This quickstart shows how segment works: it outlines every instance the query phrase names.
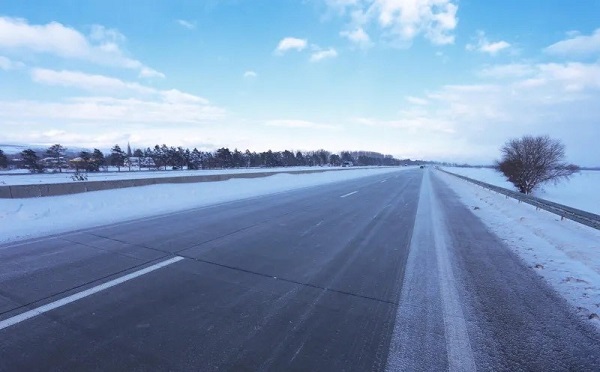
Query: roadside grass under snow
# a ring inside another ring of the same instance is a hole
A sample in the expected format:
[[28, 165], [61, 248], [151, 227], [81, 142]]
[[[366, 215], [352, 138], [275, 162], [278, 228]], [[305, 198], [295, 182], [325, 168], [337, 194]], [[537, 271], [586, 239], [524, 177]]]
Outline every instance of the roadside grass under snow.
[[357, 169], [307, 174], [277, 174], [268, 177], [248, 179], [233, 179], [225, 181], [179, 184], [165, 184], [100, 191], [60, 196], [20, 199], [0, 199], [0, 243], [8, 242], [108, 224], [195, 208], [214, 204], [336, 182], [413, 168], [386, 167], [373, 169]]
[[[584, 170], [572, 176], [570, 180], [561, 182], [557, 184], [549, 183], [541, 185], [541, 187], [533, 192], [531, 195], [547, 200], [600, 215], [600, 171]], [[444, 167], [442, 169], [497, 186], [517, 191], [514, 187], [501, 173], [489, 168]]]
[[542, 210], [537, 211], [535, 207], [509, 198], [458, 178], [441, 172], [435, 173], [453, 189], [465, 205], [472, 209], [475, 214], [480, 217], [484, 224], [510, 247], [530, 268], [534, 270], [575, 307], [578, 314], [585, 319], [600, 327], [600, 254], [600, 231], [569, 220], [561, 220], [559, 216]]

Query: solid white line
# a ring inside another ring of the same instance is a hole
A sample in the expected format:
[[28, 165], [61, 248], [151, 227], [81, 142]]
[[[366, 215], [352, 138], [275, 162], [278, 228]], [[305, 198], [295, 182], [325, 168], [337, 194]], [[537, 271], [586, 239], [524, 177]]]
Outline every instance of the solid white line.
[[340, 196], [340, 198], [345, 198], [358, 192], [359, 191], [353, 191], [355, 192], [351, 192], [347, 194]]
[[185, 258], [177, 256], [168, 260], [163, 261], [153, 265], [102, 284], [53, 302], [25, 312], [2, 321], [0, 321], [0, 330], [9, 327], [47, 312], [71, 303], [125, 282], [151, 272], [182, 260]]

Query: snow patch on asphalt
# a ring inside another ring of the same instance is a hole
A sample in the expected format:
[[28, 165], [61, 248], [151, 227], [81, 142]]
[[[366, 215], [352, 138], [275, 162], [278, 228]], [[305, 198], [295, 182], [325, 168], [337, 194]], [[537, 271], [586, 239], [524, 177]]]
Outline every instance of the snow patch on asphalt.
[[536, 208], [528, 204], [522, 203], [442, 172], [435, 173], [454, 190], [464, 204], [471, 208], [476, 215], [480, 217], [484, 224], [510, 247], [530, 268], [534, 270], [575, 307], [579, 315], [600, 327], [600, 254], [600, 231], [569, 220], [561, 220], [560, 216]]
[[411, 167], [400, 168], [390, 167], [373, 169], [358, 169], [307, 174], [278, 174], [268, 177], [248, 179], [231, 179], [226, 181], [179, 184], [165, 184], [100, 191], [52, 197], [17, 199], [0, 199], [0, 243], [3, 243], [52, 234], [137, 219], [220, 203], [342, 181], [415, 168]]

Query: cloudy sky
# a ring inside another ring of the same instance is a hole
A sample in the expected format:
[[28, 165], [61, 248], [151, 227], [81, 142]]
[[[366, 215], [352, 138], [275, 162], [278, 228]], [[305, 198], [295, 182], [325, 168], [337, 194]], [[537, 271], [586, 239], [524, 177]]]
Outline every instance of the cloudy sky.
[[108, 148], [116, 143], [142, 147], [159, 143], [211, 149], [223, 146], [261, 151], [291, 149], [372, 150], [410, 158], [488, 163], [498, 156], [498, 148], [509, 138], [526, 134], [548, 134], [565, 142], [569, 160], [582, 165], [600, 165], [600, 0], [286, 0], [122, 1], [21, 0], [0, 2], [0, 143], [37, 144], [60, 143], [68, 146]]

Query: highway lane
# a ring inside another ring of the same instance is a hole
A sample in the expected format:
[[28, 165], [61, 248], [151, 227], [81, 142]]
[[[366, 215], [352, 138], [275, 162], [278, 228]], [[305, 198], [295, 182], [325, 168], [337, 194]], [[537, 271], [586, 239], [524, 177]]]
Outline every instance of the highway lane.
[[599, 335], [576, 318], [565, 303], [522, 263], [429, 171], [408, 170], [241, 201], [0, 247], [0, 324], [31, 310], [66, 298], [177, 256], [182, 260], [0, 330], [0, 370], [358, 370], [463, 370], [474, 369], [532, 370], [599, 369]]

